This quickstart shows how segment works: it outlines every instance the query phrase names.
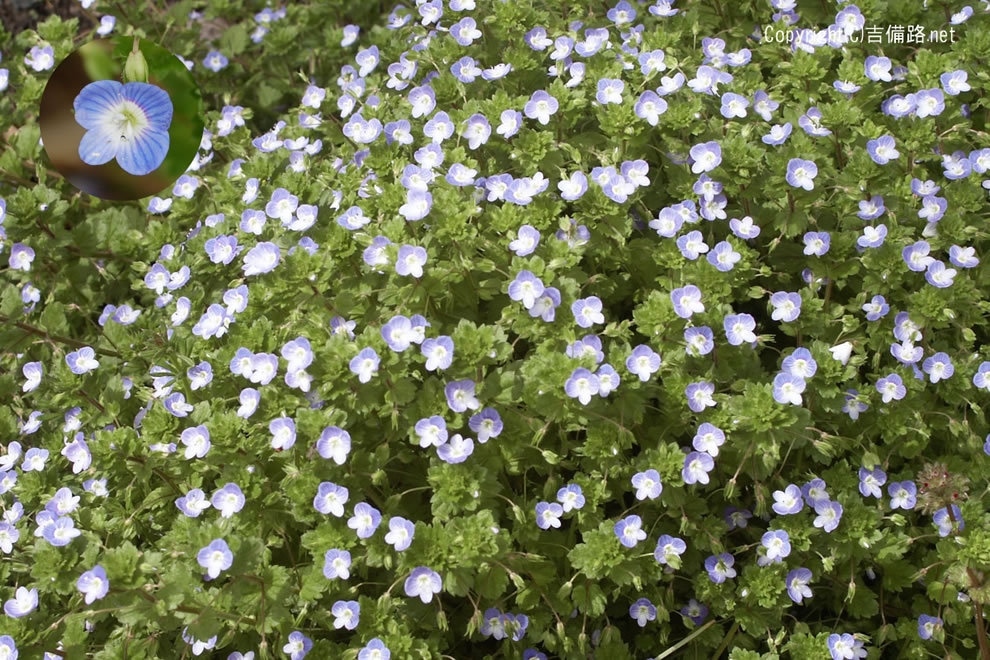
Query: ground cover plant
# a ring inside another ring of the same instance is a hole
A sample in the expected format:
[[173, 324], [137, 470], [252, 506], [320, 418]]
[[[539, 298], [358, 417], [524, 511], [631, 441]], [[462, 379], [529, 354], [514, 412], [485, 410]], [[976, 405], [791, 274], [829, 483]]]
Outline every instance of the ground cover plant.
[[[81, 5], [95, 30], [55, 16], [18, 34], [0, 33], [0, 275], [0, 490], [1, 658], [730, 658], [735, 659], [990, 658], [983, 607], [990, 601], [988, 492], [990, 356], [987, 329], [988, 5], [938, 2], [574, 2], [434, 0], [397, 6], [231, 0], [147, 4], [86, 0]], [[49, 71], [78, 46], [108, 33], [168, 43], [201, 87], [207, 129], [194, 162], [172, 189], [140, 202], [110, 202], [77, 192], [48, 167], [36, 114]]]

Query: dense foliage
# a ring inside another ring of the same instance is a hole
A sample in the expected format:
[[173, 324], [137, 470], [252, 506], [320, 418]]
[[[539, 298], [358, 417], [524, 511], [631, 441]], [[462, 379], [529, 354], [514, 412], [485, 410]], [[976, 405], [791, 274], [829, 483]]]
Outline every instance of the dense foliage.
[[354, 15], [322, 0], [268, 7], [252, 0], [130, 4], [85, 0], [103, 32], [156, 39], [181, 55], [202, 88], [207, 128], [196, 159], [172, 189], [143, 202], [108, 202], [78, 192], [47, 167], [37, 121], [37, 103], [53, 66], [96, 35], [55, 17], [16, 36], [0, 32], [0, 199], [0, 480], [1, 657], [217, 658], [730, 658], [734, 659], [989, 658], [982, 606], [990, 601], [990, 516], [986, 514], [990, 369], [986, 291], [990, 170], [990, 33], [985, 2], [768, 2], [545, 3], [532, 0], [433, 0], [392, 8], [362, 2]]

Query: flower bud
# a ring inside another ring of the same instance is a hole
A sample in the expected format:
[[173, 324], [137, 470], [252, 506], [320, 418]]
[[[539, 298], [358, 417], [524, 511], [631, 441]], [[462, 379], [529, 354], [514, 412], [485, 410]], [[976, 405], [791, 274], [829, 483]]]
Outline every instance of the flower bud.
[[148, 82], [148, 69], [146, 60], [138, 47], [138, 42], [136, 38], [134, 48], [128, 56], [123, 73], [123, 78], [125, 82]]

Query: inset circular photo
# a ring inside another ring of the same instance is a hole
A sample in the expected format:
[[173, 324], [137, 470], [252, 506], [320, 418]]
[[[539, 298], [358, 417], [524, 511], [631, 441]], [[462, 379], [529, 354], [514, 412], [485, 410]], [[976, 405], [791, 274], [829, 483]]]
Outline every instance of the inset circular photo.
[[154, 195], [168, 188], [186, 171], [196, 155], [204, 130], [202, 97], [193, 76], [179, 58], [166, 49], [150, 41], [130, 36], [90, 41], [72, 53], [55, 69], [42, 95], [39, 121], [43, 146], [54, 168], [78, 189], [100, 198], [112, 200], [132, 200]]

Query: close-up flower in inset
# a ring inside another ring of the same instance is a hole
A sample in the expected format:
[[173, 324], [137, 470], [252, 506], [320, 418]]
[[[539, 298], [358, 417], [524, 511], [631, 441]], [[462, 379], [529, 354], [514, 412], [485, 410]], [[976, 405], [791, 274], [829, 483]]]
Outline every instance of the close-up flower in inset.
[[74, 99], [75, 121], [87, 130], [78, 148], [80, 158], [89, 165], [102, 165], [115, 159], [126, 172], [139, 176], [149, 174], [161, 165], [169, 151], [169, 133], [173, 112], [171, 99], [166, 91], [150, 83], [130, 82], [124, 84], [111, 80], [102, 80], [87, 84]]

